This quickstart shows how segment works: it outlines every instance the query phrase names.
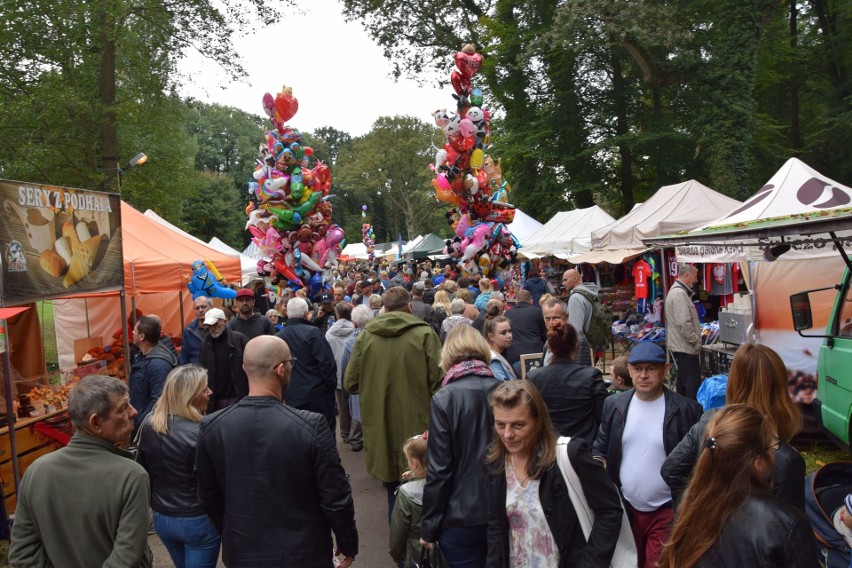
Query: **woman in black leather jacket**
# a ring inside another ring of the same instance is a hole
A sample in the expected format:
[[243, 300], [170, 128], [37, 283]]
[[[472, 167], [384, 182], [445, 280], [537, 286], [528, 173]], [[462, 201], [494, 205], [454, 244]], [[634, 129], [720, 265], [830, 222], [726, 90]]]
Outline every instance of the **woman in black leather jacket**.
[[138, 460], [149, 474], [151, 483], [151, 505], [156, 530], [177, 568], [214, 568], [217, 563], [221, 538], [216, 528], [204, 512], [198, 500], [195, 471], [195, 456], [202, 414], [206, 410], [211, 393], [207, 383], [207, 370], [195, 365], [175, 367], [167, 376], [161, 396], [140, 429]]
[[[788, 379], [785, 365], [776, 352], [767, 346], [748, 343], [742, 345], [735, 354], [729, 375], [726, 394], [726, 404], [745, 403], [755, 408], [765, 415], [772, 425], [781, 441], [781, 445], [775, 455], [771, 477], [772, 486], [774, 494], [804, 512], [805, 503], [805, 463], [803, 458], [789, 443], [792, 438], [801, 429], [802, 419], [800, 412], [790, 398], [788, 391]], [[710, 409], [689, 432], [668, 456], [661, 469], [661, 475], [671, 489], [676, 508], [687, 485], [703, 442], [705, 430], [715, 411]]]
[[707, 426], [707, 435], [701, 447], [694, 475], [687, 489], [669, 542], [661, 554], [660, 568], [773, 567], [814, 568], [818, 566], [816, 545], [808, 519], [803, 513], [771, 494], [768, 481], [775, 455], [780, 442], [768, 417], [746, 404], [732, 404], [718, 411]]
[[429, 548], [437, 541], [450, 568], [461, 566], [468, 568], [485, 568], [487, 545], [487, 515], [485, 454], [491, 437], [493, 423], [487, 396], [499, 384], [489, 365], [491, 354], [485, 339], [471, 326], [464, 325], [453, 328], [448, 335], [442, 351], [441, 365], [446, 373], [442, 387], [431, 399], [427, 476], [423, 496], [423, 509], [421, 527], [421, 544]]

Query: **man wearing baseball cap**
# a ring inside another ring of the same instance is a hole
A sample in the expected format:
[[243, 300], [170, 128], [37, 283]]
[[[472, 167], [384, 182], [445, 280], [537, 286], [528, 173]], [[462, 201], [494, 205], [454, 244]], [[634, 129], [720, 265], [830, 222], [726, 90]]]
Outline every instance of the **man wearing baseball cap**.
[[243, 334], [249, 339], [262, 335], [274, 335], [276, 331], [270, 320], [263, 315], [255, 311], [255, 295], [253, 291], [247, 288], [242, 288], [237, 291], [235, 302], [237, 310], [237, 314], [231, 320], [228, 325], [232, 330]]
[[335, 321], [335, 314], [334, 297], [331, 292], [322, 292], [317, 298], [320, 306], [311, 321], [318, 328], [325, 334]]
[[666, 457], [700, 418], [703, 409], [698, 403], [667, 389], [663, 382], [669, 371], [665, 351], [653, 342], [640, 342], [631, 352], [628, 358], [628, 369], [635, 388], [607, 398], [604, 404], [601, 423], [593, 448], [593, 456], [603, 462], [613, 480], [621, 488], [637, 547], [639, 568], [655, 567], [664, 542], [668, 541], [673, 515], [671, 490], [661, 477], [660, 470]]
[[243, 352], [248, 339], [244, 334], [232, 330], [226, 323], [226, 317], [222, 309], [212, 308], [206, 313], [202, 326], [207, 330], [207, 334], [202, 342], [199, 355], [199, 364], [208, 371], [208, 385], [212, 393], [208, 405], [208, 413], [223, 409], [236, 403], [248, 394], [248, 383], [246, 374], [243, 368]]

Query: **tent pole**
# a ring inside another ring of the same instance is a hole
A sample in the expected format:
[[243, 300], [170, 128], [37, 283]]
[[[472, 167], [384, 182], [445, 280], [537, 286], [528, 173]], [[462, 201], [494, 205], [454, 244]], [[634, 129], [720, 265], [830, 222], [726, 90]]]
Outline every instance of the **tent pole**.
[[90, 324], [88, 308], [88, 298], [84, 298], [84, 305], [86, 321], [86, 326], [87, 330], [86, 337], [91, 337]]
[[183, 309], [183, 292], [182, 289], [179, 293], [179, 306], [180, 322], [181, 330], [185, 329], [185, 319]]
[[[7, 427], [9, 436], [11, 457], [13, 469], [14, 483], [16, 495], [18, 494], [20, 481], [20, 474], [17, 450], [16, 445], [16, 431], [14, 427], [15, 418], [12, 399], [12, 372], [9, 353], [8, 331], [7, 320], [0, 320], [0, 324], [6, 331], [3, 335], [3, 353], [2, 362], [4, 377], [4, 386], [6, 398]], [[5, 494], [4, 499], [3, 507], [5, 511]]]
[[120, 291], [120, 304], [122, 333], [124, 353], [125, 376], [129, 385], [130, 371], [130, 358], [129, 335], [127, 331], [127, 323], [128, 319], [126, 305], [126, 292], [123, 287]]

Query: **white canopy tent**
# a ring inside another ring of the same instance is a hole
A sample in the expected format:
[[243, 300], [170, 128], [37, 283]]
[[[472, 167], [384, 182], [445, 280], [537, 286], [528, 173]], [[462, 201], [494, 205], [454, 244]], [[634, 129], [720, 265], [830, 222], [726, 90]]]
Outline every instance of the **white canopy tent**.
[[660, 235], [692, 230], [734, 210], [743, 203], [715, 191], [694, 180], [690, 180], [679, 184], [664, 186], [640, 206], [636, 207], [628, 214], [607, 226], [592, 232], [591, 237], [592, 251], [571, 260], [576, 263], [586, 262], [591, 263], [607, 262], [613, 264], [621, 263], [648, 250], [642, 240]]
[[210, 247], [230, 256], [235, 257], [240, 259], [241, 267], [241, 283], [246, 284], [252, 280], [260, 277], [257, 271], [257, 260], [234, 249], [216, 237], [213, 237], [208, 244]]
[[506, 227], [517, 239], [521, 243], [537, 232], [543, 227], [542, 223], [520, 210], [516, 208], [513, 222], [506, 225]]
[[342, 250], [340, 256], [346, 258], [364, 260], [369, 258], [366, 245], [360, 242], [347, 244]]
[[531, 259], [549, 255], [568, 260], [580, 254], [588, 253], [591, 247], [591, 233], [595, 230], [615, 222], [614, 218], [598, 206], [589, 208], [560, 212], [556, 214], [544, 225], [537, 231], [524, 240], [519, 237], [522, 247], [519, 251], [521, 255]]

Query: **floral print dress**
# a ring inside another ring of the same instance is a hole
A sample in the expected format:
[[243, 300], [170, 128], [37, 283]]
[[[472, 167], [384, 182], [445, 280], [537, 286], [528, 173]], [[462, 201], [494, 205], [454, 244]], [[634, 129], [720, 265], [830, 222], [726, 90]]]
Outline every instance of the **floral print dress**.
[[527, 486], [523, 487], [516, 477], [512, 467], [507, 464], [506, 471], [507, 488], [506, 497], [506, 511], [510, 535], [509, 559], [511, 568], [559, 568], [559, 553], [542, 508], [539, 496], [540, 480], [530, 480]]

